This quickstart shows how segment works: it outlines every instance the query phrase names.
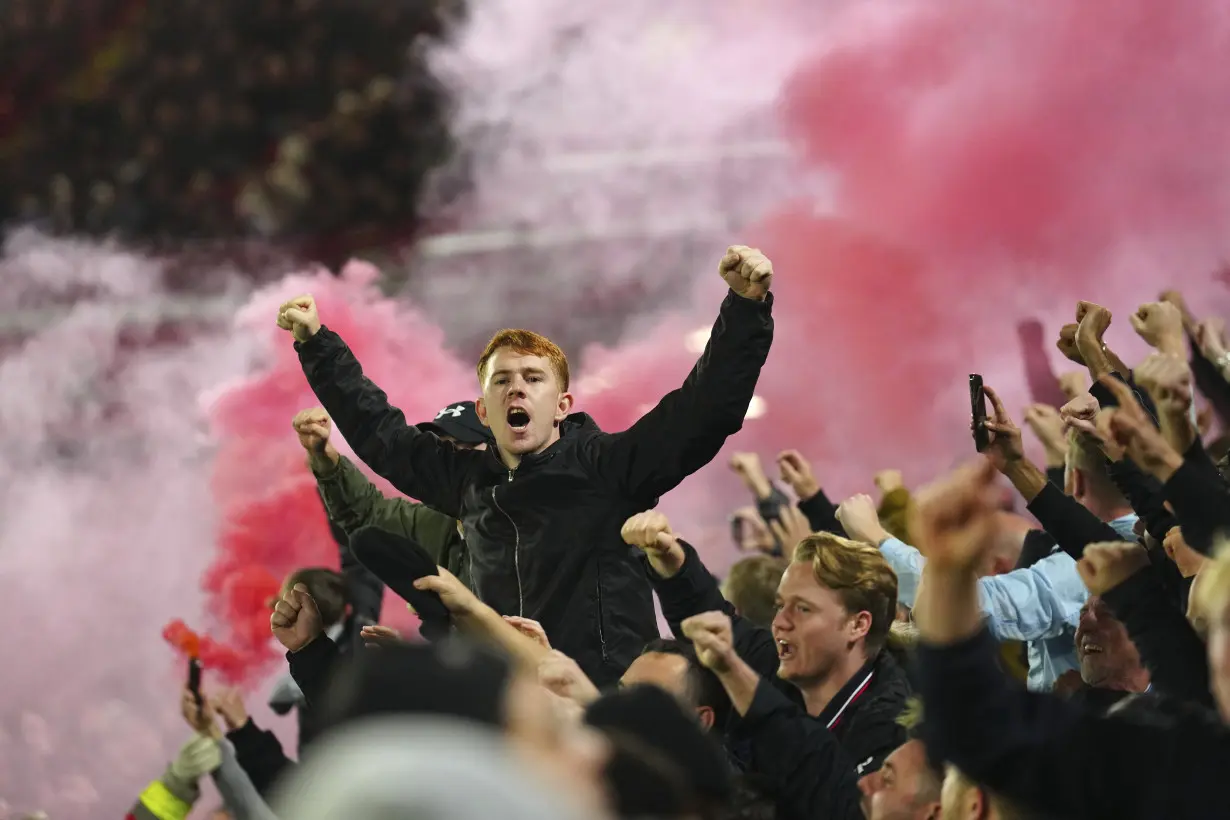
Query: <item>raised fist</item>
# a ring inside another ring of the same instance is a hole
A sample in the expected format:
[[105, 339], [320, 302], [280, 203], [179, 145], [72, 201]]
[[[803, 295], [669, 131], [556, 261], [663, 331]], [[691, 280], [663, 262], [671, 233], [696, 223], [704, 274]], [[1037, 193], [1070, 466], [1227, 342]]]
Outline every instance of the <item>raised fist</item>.
[[314, 336], [321, 326], [314, 299], [309, 293], [297, 297], [282, 304], [279, 309], [277, 320], [278, 327], [291, 332], [297, 341], [304, 342]]
[[1137, 383], [1147, 391], [1161, 411], [1176, 415], [1184, 415], [1189, 412], [1193, 401], [1193, 376], [1188, 362], [1180, 356], [1157, 352], [1146, 358], [1134, 372]]
[[1154, 302], [1141, 305], [1130, 318], [1130, 322], [1137, 333], [1148, 345], [1164, 352], [1179, 354], [1183, 352], [1184, 344], [1183, 316], [1179, 308], [1170, 302]]
[[1102, 348], [1104, 335], [1112, 322], [1112, 314], [1107, 308], [1087, 301], [1082, 301], [1078, 303], [1076, 314], [1078, 325], [1075, 337], [1076, 345], [1084, 362], [1087, 366], [1092, 353]]
[[270, 621], [273, 635], [289, 652], [296, 652], [309, 644], [323, 633], [323, 623], [318, 607], [305, 585], [297, 584], [276, 603]]
[[779, 454], [777, 458], [781, 479], [790, 486], [800, 501], [805, 501], [815, 496], [821, 488], [813, 472], [810, 462], [795, 450], [786, 450]]
[[736, 657], [733, 644], [732, 622], [730, 617], [722, 612], [713, 611], [696, 615], [686, 619], [681, 624], [681, 633], [694, 644], [698, 659], [702, 665], [718, 674], [722, 674], [730, 670], [731, 661]]
[[325, 411], [321, 407], [301, 411], [294, 417], [292, 424], [302, 446], [310, 453], [323, 454], [328, 445], [331, 432], [331, 420]]
[[669, 551], [677, 544], [677, 537], [673, 532], [669, 521], [665, 515], [653, 510], [630, 516], [621, 529], [621, 536], [625, 542], [648, 553], [664, 553]]
[[863, 542], [876, 546], [890, 536], [881, 524], [875, 502], [866, 494], [857, 494], [843, 501], [837, 509], [836, 517], [852, 540]]
[[756, 300], [764, 300], [770, 288], [773, 274], [772, 263], [760, 250], [740, 245], [729, 247], [719, 266], [719, 273], [731, 290], [743, 297]]
[[1100, 596], [1121, 584], [1134, 574], [1150, 565], [1150, 559], [1144, 547], [1134, 542], [1107, 542], [1090, 544], [1085, 547], [1082, 558], [1076, 565], [1080, 576], [1091, 595]]

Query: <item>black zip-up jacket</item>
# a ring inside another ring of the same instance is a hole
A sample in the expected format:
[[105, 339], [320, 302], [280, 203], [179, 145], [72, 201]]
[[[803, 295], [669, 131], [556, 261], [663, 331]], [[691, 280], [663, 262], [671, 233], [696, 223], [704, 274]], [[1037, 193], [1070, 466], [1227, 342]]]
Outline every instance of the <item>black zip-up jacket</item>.
[[[735, 613], [733, 608], [722, 596], [717, 583], [690, 544], [680, 541], [686, 557], [680, 572], [667, 580], [648, 569], [664, 615], [674, 634], [682, 635], [680, 624], [687, 618], [709, 611], [721, 611], [731, 616], [734, 646], [737, 654], [766, 681], [776, 687], [797, 709], [799, 718], [810, 719], [827, 730], [837, 739], [858, 776], [878, 770], [887, 756], [907, 739], [905, 729], [897, 723], [912, 690], [906, 673], [887, 650], [881, 650], [850, 678], [821, 714], [807, 718], [801, 692], [794, 685], [777, 678], [779, 659], [775, 640], [770, 630], [757, 627]], [[783, 745], [779, 755], [759, 756], [757, 765], [767, 774], [776, 778], [789, 766], [797, 750]]]
[[356, 454], [403, 493], [463, 521], [475, 592], [499, 613], [538, 619], [554, 646], [574, 659], [598, 686], [616, 681], [647, 641], [658, 635], [650, 585], [637, 555], [620, 537], [621, 526], [630, 515], [655, 507], [659, 497], [713, 459], [729, 436], [740, 430], [773, 338], [772, 294], [762, 302], [727, 293], [706, 349], [680, 389], [671, 392], [626, 432], [604, 434], [586, 414], [574, 414], [562, 423], [560, 440], [541, 453], [524, 456], [517, 471], [509, 471], [494, 451], [462, 451], [406, 423], [403, 413], [390, 405], [384, 392], [364, 376], [357, 359], [337, 334], [323, 327], [309, 341], [296, 344], [303, 369], [314, 392]]
[[973, 780], [1047, 816], [1088, 820], [1205, 820], [1230, 816], [1230, 797], [1225, 788], [1225, 761], [1230, 758], [1230, 730], [1203, 710], [1177, 710], [1171, 719], [1145, 723], [1137, 719], [1097, 716], [1081, 706], [1046, 693], [1030, 693], [1006, 678], [998, 667], [998, 645], [985, 628], [970, 638], [944, 646], [921, 645], [919, 650], [926, 718], [924, 729], [928, 752], [954, 764]]

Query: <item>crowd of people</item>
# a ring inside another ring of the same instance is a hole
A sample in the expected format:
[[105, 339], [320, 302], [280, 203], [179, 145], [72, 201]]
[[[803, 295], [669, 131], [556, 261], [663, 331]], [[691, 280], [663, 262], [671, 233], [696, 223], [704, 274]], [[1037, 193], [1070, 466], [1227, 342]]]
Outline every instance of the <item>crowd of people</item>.
[[[1021, 429], [991, 385], [975, 390], [969, 464], [913, 492], [893, 470], [874, 476], [880, 495], [831, 500], [807, 457], [789, 449], [776, 456], [776, 479], [757, 454], [736, 453], [729, 465], [749, 491], [750, 503], [732, 515], [732, 538], [748, 554], [719, 581], [656, 505], [661, 496], [715, 457], [742, 423], [773, 339], [773, 264], [757, 250], [736, 245], [720, 262], [729, 289], [701, 358], [685, 381], [624, 433], [608, 433], [573, 408], [567, 358], [548, 338], [524, 329], [497, 333], [478, 360], [479, 400], [452, 402], [425, 424], [407, 425], [308, 295], [284, 303], [276, 322], [292, 335], [306, 378], [321, 404], [292, 419], [339, 547], [339, 569], [306, 567], [291, 573], [271, 608], [271, 633], [285, 647], [288, 668], [269, 699], [277, 712], [299, 714], [299, 760], [252, 720], [234, 692], [184, 690], [181, 703], [189, 738], [174, 762], [136, 800], [131, 817], [179, 820], [190, 811], [204, 776], [213, 775], [224, 801], [216, 817], [663, 818], [816, 818], [880, 820], [1020, 820], [1024, 818], [1210, 818], [1230, 815], [1220, 784], [1221, 753], [1230, 751], [1230, 554], [1219, 550], [1230, 516], [1227, 445], [1196, 410], [1200, 393], [1217, 409], [1230, 397], [1230, 347], [1220, 321], [1195, 317], [1176, 292], [1139, 307], [1129, 323], [1154, 352], [1130, 367], [1111, 348], [1109, 310], [1081, 301], [1056, 342], [1075, 368], [1051, 384], [1064, 403], [1031, 405], [1021, 420], [1043, 445], [1044, 464], [1027, 457]], [[386, 586], [418, 612], [422, 636], [404, 636], [379, 623]], [[360, 460], [409, 497], [386, 495], [330, 442], [335, 424]], [[655, 596], [672, 635], [659, 635]]]
[[[120, 236], [128, 240], [270, 238], [289, 240], [374, 226], [413, 227], [424, 175], [448, 156], [447, 94], [433, 79], [423, 60], [423, 44], [444, 36], [461, 11], [456, 5], [428, 0], [392, 3], [345, 0], [154, 0], [93, 48], [107, 54], [86, 72], [25, 114], [0, 177], [0, 222], [36, 223], [54, 232]], [[37, 40], [29, 40], [15, 54], [44, 54]], [[29, 4], [22, 0], [16, 6], [61, 7], [63, 3]], [[21, 26], [0, 25], [0, 33], [22, 32]], [[77, 51], [85, 47], [76, 40], [62, 39]]]

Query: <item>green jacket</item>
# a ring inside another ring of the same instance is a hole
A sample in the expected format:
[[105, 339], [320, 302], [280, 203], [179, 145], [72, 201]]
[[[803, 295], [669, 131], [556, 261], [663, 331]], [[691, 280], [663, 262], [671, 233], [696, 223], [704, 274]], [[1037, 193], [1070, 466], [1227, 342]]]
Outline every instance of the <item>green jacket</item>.
[[374, 526], [409, 539], [422, 546], [437, 564], [446, 568], [461, 580], [467, 587], [472, 588], [467, 551], [456, 520], [422, 504], [410, 501], [403, 497], [387, 497], [344, 455], [334, 468], [323, 474], [314, 473], [329, 519], [347, 534], [366, 526]]

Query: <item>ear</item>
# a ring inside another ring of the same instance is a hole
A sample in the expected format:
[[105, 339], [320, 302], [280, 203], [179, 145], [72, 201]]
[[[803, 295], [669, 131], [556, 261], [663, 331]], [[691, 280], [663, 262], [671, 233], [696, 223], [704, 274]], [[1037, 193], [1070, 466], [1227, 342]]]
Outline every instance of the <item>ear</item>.
[[713, 728], [715, 717], [714, 710], [710, 706], [697, 707], [697, 718], [701, 727], [708, 732]]
[[1085, 494], [1087, 486], [1085, 477], [1082, 471], [1078, 469], [1071, 470], [1072, 498], [1079, 498]]
[[926, 808], [926, 813], [924, 816], [924, 820], [941, 820], [942, 814], [942, 803], [937, 801], [930, 804]]
[[987, 793], [980, 787], [976, 787], [970, 790], [970, 816], [977, 818], [982, 818], [987, 816], [990, 808]]
[[562, 422], [570, 413], [574, 403], [574, 398], [572, 394], [565, 391], [559, 395], [556, 412], [554, 418], [557, 423]]
[[476, 415], [479, 419], [481, 424], [486, 427], [490, 427], [488, 416], [488, 412], [483, 398], [481, 396], [476, 399], [475, 406]]
[[865, 639], [872, 625], [872, 616], [870, 612], [864, 610], [853, 614], [850, 618], [849, 623], [849, 639], [852, 643], [861, 639]]

